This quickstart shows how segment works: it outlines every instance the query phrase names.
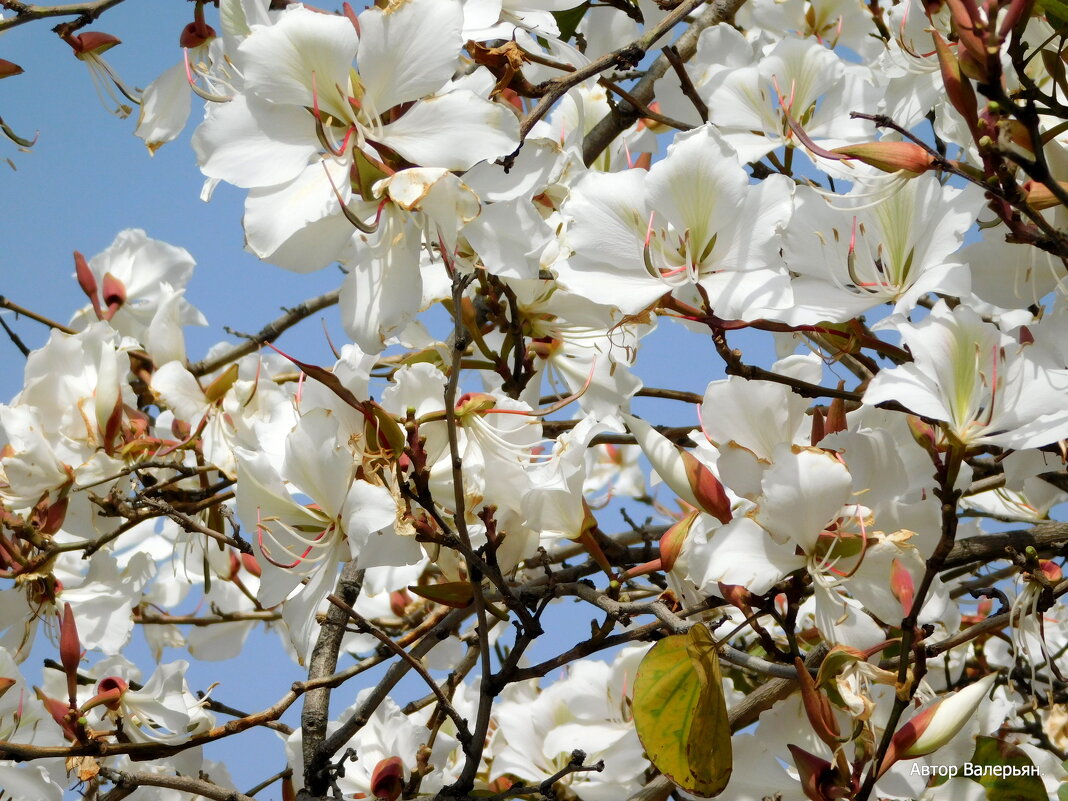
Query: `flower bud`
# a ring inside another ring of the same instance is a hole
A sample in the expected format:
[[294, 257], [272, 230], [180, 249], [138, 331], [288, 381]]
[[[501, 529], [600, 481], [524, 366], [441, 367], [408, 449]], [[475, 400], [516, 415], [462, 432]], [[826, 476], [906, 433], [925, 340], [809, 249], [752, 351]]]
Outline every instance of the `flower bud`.
[[389, 596], [391, 612], [398, 617], [403, 617], [408, 606], [411, 604], [412, 600], [407, 591], [403, 589], [391, 592]]
[[893, 559], [891, 563], [890, 584], [891, 591], [896, 599], [900, 602], [904, 616], [908, 616], [912, 610], [915, 593], [914, 579], [911, 574], [898, 559]]
[[904, 171], [914, 175], [919, 175], [934, 167], [935, 158], [920, 145], [910, 142], [880, 141], [833, 148], [832, 152], [860, 161], [888, 173]]
[[404, 766], [400, 757], [394, 756], [379, 761], [375, 767], [371, 779], [371, 790], [375, 798], [387, 801], [395, 801], [402, 793], [404, 786]]
[[946, 94], [952, 105], [963, 117], [974, 137], [978, 134], [978, 105], [974, 90], [967, 78], [962, 73], [961, 65], [953, 51], [937, 31], [932, 33]]
[[74, 711], [69, 705], [48, 696], [38, 687], [34, 687], [36, 696], [56, 723], [62, 728], [65, 735], [68, 739], [75, 741], [80, 739], [74, 725], [72, 712]]
[[103, 276], [102, 290], [103, 300], [107, 307], [104, 313], [104, 319], [110, 320], [118, 310], [126, 302], [126, 289], [123, 282], [108, 272]]
[[725, 524], [732, 519], [731, 504], [725, 489], [709, 468], [700, 462], [689, 452], [677, 446], [640, 418], [625, 415], [626, 422], [637, 443], [656, 471], [671, 490], [690, 505], [701, 509]]
[[[1047, 186], [1033, 180], [1028, 180], [1022, 186], [1026, 201], [1034, 210], [1043, 210], [1057, 206], [1062, 203]], [[1058, 182], [1059, 186], [1068, 192], [1068, 182]]]
[[77, 674], [81, 659], [81, 645], [76, 623], [70, 603], [64, 603], [63, 612], [60, 627], [60, 639], [59, 646], [61, 662], [65, 670], [70, 708], [77, 706]]
[[661, 538], [659, 542], [660, 557], [662, 566], [665, 571], [670, 571], [673, 567], [679, 556], [692, 527], [697, 518], [697, 512], [695, 511], [670, 527]]
[[895, 733], [889, 749], [880, 768], [880, 776], [898, 760], [922, 757], [932, 753], [945, 745], [956, 736], [968, 720], [974, 716], [979, 706], [996, 679], [996, 674], [992, 673], [987, 676], [928, 707], [913, 717]]

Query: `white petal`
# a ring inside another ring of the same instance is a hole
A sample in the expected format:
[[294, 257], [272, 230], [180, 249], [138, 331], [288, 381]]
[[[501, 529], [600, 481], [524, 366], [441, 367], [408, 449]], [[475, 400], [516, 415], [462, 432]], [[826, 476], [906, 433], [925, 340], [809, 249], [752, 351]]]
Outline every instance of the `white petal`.
[[340, 307], [344, 329], [366, 353], [379, 353], [385, 348], [385, 340], [401, 331], [418, 310], [422, 299], [419, 263], [420, 231], [408, 220], [399, 220], [399, 214], [386, 211], [379, 233], [380, 243], [359, 248], [341, 290]]
[[397, 105], [424, 97], [437, 91], [453, 76], [462, 44], [461, 31], [463, 16], [458, 0], [407, 0], [407, 2], [392, 3], [387, 11], [376, 8], [369, 9], [359, 15], [361, 38], [358, 56], [360, 77], [372, 106], [371, 112], [380, 114]]
[[294, 272], [309, 272], [320, 269], [339, 258], [354, 233], [354, 228], [342, 214], [339, 200], [334, 194], [327, 176], [327, 168], [343, 199], [358, 209], [357, 213], [363, 217], [373, 206], [349, 199], [349, 185], [346, 167], [331, 161], [309, 164], [294, 181], [278, 187], [252, 190], [246, 200], [244, 222], [247, 248], [260, 258]]
[[191, 91], [189, 86], [184, 63], [179, 63], [163, 73], [145, 89], [142, 95], [138, 122], [135, 134], [144, 140], [150, 154], [154, 154], [161, 145], [174, 139], [181, 133], [187, 121], [191, 107]]
[[417, 165], [459, 170], [466, 170], [481, 161], [507, 155], [518, 147], [518, 119], [506, 106], [485, 100], [468, 91], [455, 91], [444, 95], [429, 97], [419, 102], [398, 120], [384, 127], [380, 135], [373, 137]]
[[320, 108], [340, 119], [347, 119], [352, 113], [339, 94], [338, 89], [347, 94], [349, 85], [349, 71], [358, 46], [358, 37], [350, 21], [344, 17], [314, 12], [299, 6], [290, 6], [272, 27], [258, 27], [239, 47], [247, 90], [275, 103], [310, 109], [313, 105], [313, 75]]
[[274, 186], [291, 180], [297, 176], [319, 152], [319, 145], [315, 137], [314, 120], [303, 107], [269, 104], [257, 98], [238, 94], [227, 104], [212, 106], [205, 121], [194, 134], [192, 144], [203, 173], [210, 178], [220, 179], [243, 188]]
[[780, 541], [791, 539], [810, 553], [819, 535], [837, 516], [839, 511], [851, 496], [852, 480], [844, 465], [827, 452], [816, 449], [796, 448], [777, 453], [774, 464], [765, 472], [762, 482], [764, 498], [760, 505], [758, 522]]
[[703, 592], [716, 592], [717, 583], [743, 586], [756, 594], [763, 594], [784, 577], [805, 564], [804, 558], [791, 553], [789, 548], [777, 545], [754, 521], [746, 517], [740, 517], [710, 532], [705, 539], [693, 532], [684, 547], [684, 560], [689, 577]]

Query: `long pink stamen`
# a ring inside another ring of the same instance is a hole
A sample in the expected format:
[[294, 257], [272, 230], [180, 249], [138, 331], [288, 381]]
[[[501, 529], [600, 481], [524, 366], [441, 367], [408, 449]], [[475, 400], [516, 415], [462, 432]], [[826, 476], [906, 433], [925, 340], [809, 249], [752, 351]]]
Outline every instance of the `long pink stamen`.
[[195, 84], [195, 80], [193, 76], [189, 58], [189, 50], [183, 47], [183, 58], [187, 80], [191, 87]]
[[263, 533], [266, 527], [261, 524], [260, 510], [257, 508], [257, 542], [264, 557], [271, 564], [282, 569], [291, 569], [297, 567], [308, 555], [314, 549], [315, 543], [319, 542], [325, 535], [328, 529], [324, 529], [306, 549], [292, 563], [287, 565], [277, 561], [272, 557], [263, 540]]

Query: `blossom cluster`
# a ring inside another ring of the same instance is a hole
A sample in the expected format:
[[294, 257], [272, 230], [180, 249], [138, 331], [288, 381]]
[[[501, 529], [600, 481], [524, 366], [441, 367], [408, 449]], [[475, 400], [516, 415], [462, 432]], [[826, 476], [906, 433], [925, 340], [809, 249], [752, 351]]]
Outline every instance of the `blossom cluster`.
[[[88, 300], [26, 360], [23, 390], [0, 408], [0, 777], [5, 799], [59, 799], [67, 786], [140, 781], [139, 798], [231, 792], [229, 775], [198, 747], [277, 720], [303, 695], [302, 726], [284, 726], [283, 791], [360, 798], [518, 796], [555, 791], [586, 801], [634, 798], [664, 771], [634, 725], [635, 681], [652, 641], [710, 623], [724, 664], [721, 695], [733, 729], [733, 776], [720, 798], [986, 798], [987, 786], [937, 766], [975, 764], [980, 776], [1025, 777], [1029, 793], [1057, 793], [1068, 734], [1062, 531], [1052, 521], [1068, 495], [1068, 263], [1063, 21], [1030, 3], [773, 1], [579, 4], [572, 0], [395, 0], [338, 12], [257, 0], [220, 0], [217, 32], [198, 1], [181, 62], [144, 90], [136, 131], [153, 153], [184, 130], [194, 94], [206, 102], [192, 139], [208, 202], [219, 182], [243, 189], [245, 246], [266, 263], [301, 273], [341, 265], [336, 302], [348, 341], [327, 365], [267, 347], [280, 330], [190, 359], [185, 329], [208, 321], [184, 296], [195, 267], [190, 253], [130, 228], [94, 258], [74, 254], [75, 279]], [[162, 661], [165, 648], [207, 661], [234, 658], [257, 626], [279, 632], [282, 648], [309, 676], [284, 699], [247, 715], [188, 688], [186, 660]], [[430, 695], [403, 705], [387, 679], [358, 693], [352, 706], [315, 724], [314, 699], [388, 659], [394, 672], [418, 671]], [[643, 345], [668, 335], [676, 343], [677, 364], [704, 392], [650, 386]], [[147, 677], [123, 654], [138, 626], [159, 660]], [[553, 623], [555, 609], [577, 602], [594, 624], [589, 637]], [[32, 689], [22, 673], [38, 648], [59, 654]], [[612, 533], [615, 510], [645, 508], [650, 520]], [[696, 406], [696, 424], [653, 425], [680, 418], [676, 404]], [[1013, 767], [983, 764], [990, 737]], [[1016, 525], [1011, 538], [984, 530], [978, 519]], [[678, 36], [677, 45], [650, 64], [642, 55]], [[758, 708], [762, 683], [790, 683]], [[98, 59], [84, 33], [74, 52]]]

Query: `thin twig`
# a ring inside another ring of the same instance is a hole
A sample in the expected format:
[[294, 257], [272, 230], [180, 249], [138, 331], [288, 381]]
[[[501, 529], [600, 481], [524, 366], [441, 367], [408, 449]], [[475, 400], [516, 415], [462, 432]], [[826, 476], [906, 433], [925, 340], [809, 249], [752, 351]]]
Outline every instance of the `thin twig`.
[[459, 714], [423, 665], [407, 651], [399, 646], [389, 636], [373, 623], [361, 615], [347, 603], [332, 593], [326, 600], [345, 611], [355, 623], [358, 631], [371, 634], [395, 655], [407, 662], [412, 669], [421, 677], [435, 695], [442, 709], [453, 721], [456, 726], [458, 739], [465, 748], [471, 743], [471, 733], [464, 718]]
[[0, 308], [9, 310], [20, 316], [26, 317], [63, 333], [72, 335], [77, 333], [75, 330], [57, 322], [15, 303], [4, 296], [0, 295]]
[[698, 113], [702, 122], [708, 122], [709, 116], [709, 110], [707, 105], [703, 100], [688, 73], [678, 50], [675, 46], [664, 47], [662, 52], [679, 78], [683, 94], [691, 101]]
[[341, 290], [335, 290], [307, 300], [294, 307], [287, 309], [285, 314], [267, 324], [258, 333], [249, 336], [246, 342], [236, 345], [212, 358], [192, 364], [188, 369], [196, 376], [202, 376], [257, 350], [263, 345], [276, 339], [284, 332], [312, 314], [323, 309], [337, 304]]

